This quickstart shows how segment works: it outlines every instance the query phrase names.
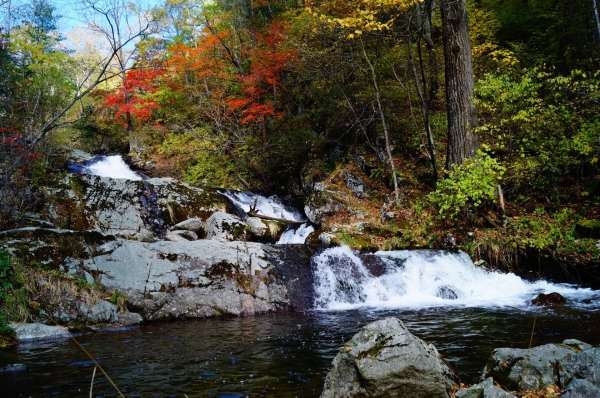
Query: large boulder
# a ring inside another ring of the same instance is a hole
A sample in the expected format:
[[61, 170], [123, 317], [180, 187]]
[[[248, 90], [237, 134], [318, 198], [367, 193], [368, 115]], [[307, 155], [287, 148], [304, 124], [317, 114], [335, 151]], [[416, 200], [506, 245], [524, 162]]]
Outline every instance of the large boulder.
[[398, 318], [391, 317], [368, 324], [344, 346], [334, 359], [332, 368], [326, 378], [322, 398], [339, 397], [399, 397], [424, 398], [451, 397], [453, 387], [457, 387], [457, 376], [438, 353], [435, 347], [412, 335]]
[[239, 217], [221, 211], [213, 213], [207, 220], [205, 224], [206, 232], [205, 239], [221, 241], [221, 242], [236, 241], [245, 241], [247, 233], [249, 229], [248, 225], [242, 221]]
[[493, 377], [496, 381], [510, 390], [533, 391], [538, 391], [551, 385], [555, 385], [565, 389], [573, 380], [580, 379], [585, 380], [600, 388], [600, 348], [594, 348], [588, 344], [575, 340], [565, 340], [562, 344], [549, 344], [527, 349], [501, 348], [494, 350], [484, 370], [483, 377]]
[[339, 212], [346, 206], [337, 198], [337, 195], [329, 191], [314, 191], [305, 203], [304, 212], [313, 224], [320, 224]]

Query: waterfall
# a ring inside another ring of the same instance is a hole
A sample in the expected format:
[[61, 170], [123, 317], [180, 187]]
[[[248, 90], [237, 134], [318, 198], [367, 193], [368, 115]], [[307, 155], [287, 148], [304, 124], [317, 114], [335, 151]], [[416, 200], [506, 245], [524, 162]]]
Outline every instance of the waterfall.
[[558, 292], [570, 301], [583, 302], [587, 299], [598, 296], [598, 292], [563, 284], [554, 284], [544, 281], [528, 282], [511, 273], [490, 272], [475, 266], [467, 254], [463, 252], [456, 253], [428, 250], [379, 252], [360, 256], [352, 251], [346, 245], [325, 250], [312, 259], [313, 263], [315, 283], [315, 307], [323, 309], [346, 309], [360, 307], [395, 308], [416, 308], [442, 306], [485, 307], [524, 307], [539, 293]]
[[80, 166], [76, 165], [69, 165], [68, 169], [73, 172], [84, 174], [88, 174], [118, 179], [142, 180], [142, 177], [132, 171], [124, 161], [120, 155], [113, 155], [109, 156], [99, 156], [87, 161]]
[[243, 213], [248, 213], [256, 204], [255, 211], [260, 214], [265, 216], [299, 222], [304, 222], [296, 229], [289, 227], [281, 236], [276, 244], [303, 244], [310, 233], [314, 232], [314, 227], [306, 222], [306, 218], [301, 212], [282, 203], [281, 199], [276, 196], [266, 197], [249, 192], [227, 191], [218, 191], [223, 195], [230, 199]]

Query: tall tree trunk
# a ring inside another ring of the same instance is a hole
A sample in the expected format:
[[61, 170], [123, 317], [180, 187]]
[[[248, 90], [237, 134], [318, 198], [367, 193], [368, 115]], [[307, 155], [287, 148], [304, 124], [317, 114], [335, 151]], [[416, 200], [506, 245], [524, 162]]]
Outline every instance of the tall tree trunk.
[[596, 0], [592, 0], [592, 3], [595, 21], [596, 28], [597, 32], [597, 37], [599, 45], [600, 43], [600, 18], [598, 12], [597, 4]]
[[466, 0], [445, 0], [441, 6], [441, 12], [445, 62], [445, 75], [448, 125], [448, 136], [446, 168], [450, 170], [453, 165], [460, 165], [465, 159], [475, 155], [479, 146], [479, 138], [475, 130], [477, 126], [477, 112], [474, 103], [474, 82], [472, 66], [472, 58], [468, 27]]

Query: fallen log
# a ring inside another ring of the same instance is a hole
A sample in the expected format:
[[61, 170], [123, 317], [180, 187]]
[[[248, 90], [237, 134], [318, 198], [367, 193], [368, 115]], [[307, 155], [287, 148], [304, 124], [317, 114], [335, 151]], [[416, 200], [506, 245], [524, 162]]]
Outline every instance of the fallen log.
[[259, 214], [251, 209], [250, 210], [247, 214], [251, 217], [256, 217], [265, 220], [272, 221], [276, 221], [288, 224], [289, 225], [295, 226], [299, 226], [305, 223], [301, 221], [289, 220], [267, 216]]

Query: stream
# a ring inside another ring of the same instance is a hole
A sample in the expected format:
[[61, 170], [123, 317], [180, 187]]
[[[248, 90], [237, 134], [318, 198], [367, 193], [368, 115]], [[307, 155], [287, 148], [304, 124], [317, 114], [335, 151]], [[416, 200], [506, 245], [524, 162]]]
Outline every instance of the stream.
[[[493, 349], [503, 347], [525, 348], [550, 343], [559, 343], [568, 338], [577, 339], [593, 345], [600, 345], [600, 292], [569, 285], [540, 281], [528, 282], [513, 274], [501, 274], [476, 267], [467, 254], [431, 250], [382, 252], [360, 255], [343, 246], [318, 251], [312, 259], [316, 309], [305, 312], [271, 313], [245, 317], [227, 317], [148, 324], [81, 335], [75, 338], [103, 367], [126, 397], [209, 397], [226, 398], [259, 397], [318, 397], [334, 357], [342, 346], [365, 324], [389, 316], [398, 316], [414, 335], [433, 344], [459, 373], [462, 383], [476, 383]], [[17, 363], [28, 365], [27, 372], [0, 375], [0, 396], [5, 397], [88, 397], [95, 363], [70, 339], [23, 344], [1, 350], [0, 368]], [[290, 211], [275, 198], [265, 199], [254, 194], [226, 191], [222, 192], [246, 213], [252, 205], [262, 214], [290, 220], [306, 221], [301, 213]], [[529, 302], [540, 293], [558, 292], [568, 300], [566, 305], [550, 308], [532, 306]], [[94, 378], [93, 397], [114, 397], [119, 396], [99, 370]], [[289, 233], [279, 244], [302, 243], [313, 227], [307, 224]]]
[[[377, 310], [366, 308], [341, 311], [312, 311], [305, 313], [283, 313], [233, 318], [228, 317], [168, 323], [154, 323], [133, 328], [82, 335], [76, 338], [104, 368], [126, 397], [222, 397], [318, 397], [322, 390], [324, 379], [339, 348], [363, 325], [386, 316], [399, 316], [412, 333], [428, 342], [433, 342], [443, 356], [458, 370], [463, 382], [472, 383], [477, 380], [492, 350], [497, 347], [513, 347], [524, 348], [528, 347], [534, 319], [536, 323], [533, 345], [562, 341], [566, 338], [576, 338], [591, 344], [600, 344], [600, 313], [571, 306], [554, 309], [529, 308], [472, 308], [464, 307], [391, 310]], [[31, 344], [24, 344], [2, 350], [0, 367], [13, 363], [24, 363], [31, 368], [25, 373], [0, 375], [0, 389], [3, 397], [88, 397], [94, 364], [71, 340]], [[98, 370], [93, 391], [95, 397], [113, 397], [118, 396]]]

